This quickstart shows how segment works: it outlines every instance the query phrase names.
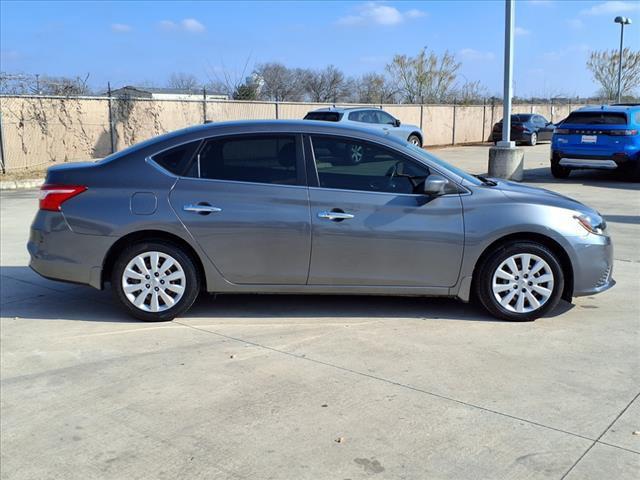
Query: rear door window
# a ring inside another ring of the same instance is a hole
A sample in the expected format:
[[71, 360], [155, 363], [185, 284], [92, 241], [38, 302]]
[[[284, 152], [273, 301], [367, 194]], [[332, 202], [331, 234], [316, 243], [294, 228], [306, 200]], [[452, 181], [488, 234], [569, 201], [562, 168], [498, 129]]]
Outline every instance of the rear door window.
[[617, 112], [573, 112], [561, 123], [564, 125], [578, 124], [583, 125], [627, 125], [627, 118], [625, 113]]
[[199, 178], [286, 185], [297, 185], [302, 183], [298, 171], [300, 145], [297, 136], [286, 134], [276, 134], [272, 135], [245, 135], [206, 140], [198, 156]]

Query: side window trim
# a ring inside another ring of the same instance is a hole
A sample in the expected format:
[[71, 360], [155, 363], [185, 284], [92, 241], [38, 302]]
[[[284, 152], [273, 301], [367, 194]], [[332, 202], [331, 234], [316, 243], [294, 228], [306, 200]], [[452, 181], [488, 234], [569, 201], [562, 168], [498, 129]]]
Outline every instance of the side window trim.
[[[295, 132], [259, 132], [255, 133], [226, 134], [208, 137], [200, 139], [200, 144], [196, 152], [195, 158], [197, 158], [198, 164], [197, 171], [198, 177], [185, 177], [188, 178], [205, 181], [245, 183], [260, 185], [270, 185], [278, 187], [306, 187], [307, 177], [305, 170], [304, 154], [302, 143], [302, 134]], [[200, 164], [200, 156], [208, 141], [217, 141], [231, 138], [246, 137], [261, 137], [278, 136], [278, 135], [294, 137], [296, 148], [296, 183], [295, 185], [237, 180], [202, 178]]]

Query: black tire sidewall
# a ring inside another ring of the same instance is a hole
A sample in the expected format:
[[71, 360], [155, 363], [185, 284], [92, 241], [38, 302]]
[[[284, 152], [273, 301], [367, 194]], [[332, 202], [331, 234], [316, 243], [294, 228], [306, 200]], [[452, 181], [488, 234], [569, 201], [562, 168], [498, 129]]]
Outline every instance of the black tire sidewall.
[[[520, 241], [505, 245], [488, 256], [479, 270], [477, 280], [475, 284], [477, 297], [485, 309], [492, 315], [503, 320], [514, 321], [531, 321], [545, 315], [556, 307], [564, 289], [564, 274], [559, 261], [554, 253], [546, 247], [537, 243]], [[541, 308], [533, 312], [521, 314], [509, 311], [503, 308], [494, 297], [492, 287], [492, 281], [494, 272], [504, 260], [513, 255], [525, 253], [533, 254], [545, 260], [550, 267], [554, 276], [554, 288], [551, 296]]]
[[[119, 256], [115, 262], [112, 270], [111, 285], [114, 296], [130, 315], [140, 320], [152, 322], [161, 321], [169, 321], [187, 311], [195, 301], [200, 291], [200, 279], [193, 259], [179, 247], [169, 242], [161, 241], [149, 241], [133, 245], [125, 249]], [[127, 298], [122, 288], [121, 280], [124, 270], [129, 262], [137, 255], [150, 251], [157, 251], [170, 255], [180, 264], [185, 274], [186, 283], [184, 295], [174, 306], [167, 310], [160, 312], [146, 312], [135, 307]]]
[[552, 162], [551, 165], [551, 172], [554, 178], [565, 179], [570, 175], [571, 169], [562, 166], [558, 163], [556, 162]]

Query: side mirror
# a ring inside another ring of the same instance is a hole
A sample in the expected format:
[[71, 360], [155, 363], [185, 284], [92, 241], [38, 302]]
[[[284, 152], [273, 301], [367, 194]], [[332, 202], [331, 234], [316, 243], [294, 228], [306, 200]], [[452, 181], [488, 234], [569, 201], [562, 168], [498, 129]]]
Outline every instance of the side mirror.
[[455, 190], [452, 186], [449, 180], [442, 176], [438, 174], [431, 174], [425, 179], [424, 186], [424, 194], [431, 196], [437, 196], [442, 195], [446, 193], [451, 193]]
[[399, 127], [401, 124], [401, 123], [399, 119], [395, 119], [393, 124], [395, 127]]

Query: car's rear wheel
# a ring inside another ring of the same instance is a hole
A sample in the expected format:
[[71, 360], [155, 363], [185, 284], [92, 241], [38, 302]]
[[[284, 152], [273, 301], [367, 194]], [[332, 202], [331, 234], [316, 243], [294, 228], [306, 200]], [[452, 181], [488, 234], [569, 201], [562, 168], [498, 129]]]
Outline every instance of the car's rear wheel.
[[409, 136], [407, 141], [412, 144], [419, 147], [422, 147], [422, 142], [419, 136], [414, 134], [413, 134]]
[[116, 261], [112, 270], [111, 284], [116, 298], [133, 317], [146, 321], [166, 321], [175, 318], [188, 310], [197, 298], [200, 288], [199, 277], [193, 259], [178, 247], [171, 243], [160, 241], [153, 241], [133, 245], [123, 251]]
[[568, 168], [560, 165], [558, 162], [552, 161], [551, 166], [551, 172], [554, 178], [564, 179], [568, 178], [572, 170]]
[[532, 132], [528, 143], [531, 146], [535, 146], [537, 143], [538, 137], [537, 139], [537, 134], [536, 132]]
[[488, 312], [498, 318], [511, 321], [532, 321], [555, 308], [561, 296], [564, 286], [564, 275], [557, 256], [543, 245], [531, 242], [513, 242], [497, 249], [489, 255], [479, 268], [475, 282], [476, 294], [481, 303]]

